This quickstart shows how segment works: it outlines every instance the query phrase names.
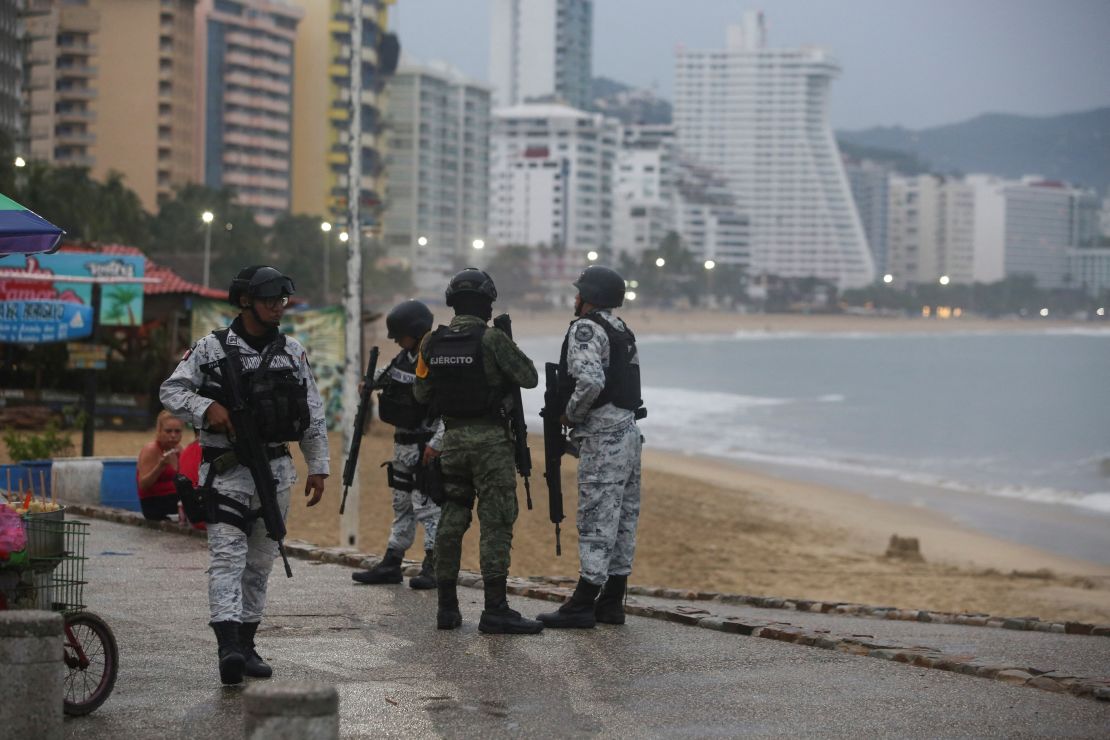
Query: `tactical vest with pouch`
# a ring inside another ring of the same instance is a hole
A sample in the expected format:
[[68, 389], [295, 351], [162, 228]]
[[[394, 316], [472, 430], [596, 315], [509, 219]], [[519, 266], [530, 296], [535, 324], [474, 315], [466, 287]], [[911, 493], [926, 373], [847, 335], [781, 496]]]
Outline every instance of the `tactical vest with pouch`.
[[379, 416], [382, 421], [401, 429], [417, 429], [423, 426], [428, 416], [429, 409], [427, 405], [418, 403], [412, 390], [415, 380], [415, 359], [410, 359], [410, 353], [406, 350], [402, 350], [385, 370], [379, 382], [382, 389], [379, 399]]
[[482, 325], [455, 332], [446, 326], [440, 326], [425, 343], [425, 360], [433, 390], [435, 411], [437, 415], [454, 418], [475, 418], [492, 416], [491, 391], [486, 378], [483, 359], [482, 342], [487, 326]]
[[[640, 369], [635, 337], [630, 329], [619, 330], [611, 324], [600, 313], [592, 312], [580, 318], [589, 320], [602, 328], [608, 337], [610, 350], [609, 365], [604, 369], [605, 385], [592, 404], [591, 410], [610, 403], [619, 408], [636, 412], [636, 418], [643, 418], [647, 413], [642, 407]], [[564, 412], [576, 385], [576, 379], [570, 375], [568, 367], [568, 351], [570, 336], [569, 331], [561, 347], [559, 364], [561, 384], [560, 391], [560, 403]]]

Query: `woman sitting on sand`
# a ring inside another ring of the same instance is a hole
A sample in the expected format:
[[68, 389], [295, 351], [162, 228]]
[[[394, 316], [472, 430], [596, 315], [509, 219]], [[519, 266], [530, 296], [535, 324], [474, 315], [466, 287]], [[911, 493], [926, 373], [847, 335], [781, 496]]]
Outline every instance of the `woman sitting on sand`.
[[168, 411], [162, 411], [157, 418], [155, 439], [144, 446], [139, 454], [136, 471], [139, 498], [143, 515], [148, 520], [159, 520], [178, 514], [178, 498], [174, 484], [174, 477], [178, 472], [183, 423]]

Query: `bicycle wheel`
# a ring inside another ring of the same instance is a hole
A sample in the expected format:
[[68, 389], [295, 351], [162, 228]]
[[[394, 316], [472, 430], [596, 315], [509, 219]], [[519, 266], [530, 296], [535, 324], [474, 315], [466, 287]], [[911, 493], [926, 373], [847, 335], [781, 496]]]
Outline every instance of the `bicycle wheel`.
[[112, 692], [118, 671], [118, 648], [112, 631], [103, 619], [91, 612], [80, 612], [66, 617], [65, 630], [64, 660], [67, 670], [64, 682], [64, 713], [72, 716], [89, 714], [100, 706]]

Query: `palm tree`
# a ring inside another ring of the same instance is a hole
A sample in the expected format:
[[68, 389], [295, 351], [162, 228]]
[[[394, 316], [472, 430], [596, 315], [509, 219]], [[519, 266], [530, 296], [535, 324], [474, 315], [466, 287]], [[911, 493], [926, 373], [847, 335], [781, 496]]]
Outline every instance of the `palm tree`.
[[105, 296], [115, 302], [110, 309], [113, 324], [121, 319], [125, 307], [129, 326], [136, 326], [138, 323], [134, 314], [131, 304], [142, 295], [141, 290], [138, 286], [126, 284], [115, 285]]

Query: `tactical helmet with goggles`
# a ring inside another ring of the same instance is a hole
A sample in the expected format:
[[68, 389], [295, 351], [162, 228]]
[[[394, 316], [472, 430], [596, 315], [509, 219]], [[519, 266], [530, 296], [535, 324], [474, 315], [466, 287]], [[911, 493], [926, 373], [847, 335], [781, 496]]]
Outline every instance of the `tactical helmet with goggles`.
[[242, 308], [241, 299], [245, 296], [252, 302], [256, 300], [270, 300], [285, 299], [295, 293], [295, 285], [291, 279], [272, 266], [256, 265], [242, 269], [233, 280], [229, 289], [228, 299], [231, 304], [237, 308]]
[[489, 274], [477, 268], [469, 267], [454, 275], [445, 292], [446, 305], [453, 308], [455, 297], [466, 294], [474, 294], [488, 299], [491, 303], [497, 299], [497, 291], [493, 281]]
[[614, 270], [605, 266], [593, 265], [584, 269], [577, 280], [573, 284], [577, 289], [583, 300], [600, 308], [611, 308], [623, 306], [626, 288], [624, 280], [621, 275]]
[[422, 302], [411, 298], [395, 306], [386, 317], [387, 335], [389, 339], [399, 339], [403, 337], [421, 338], [431, 329], [434, 319], [433, 315], [429, 308]]

